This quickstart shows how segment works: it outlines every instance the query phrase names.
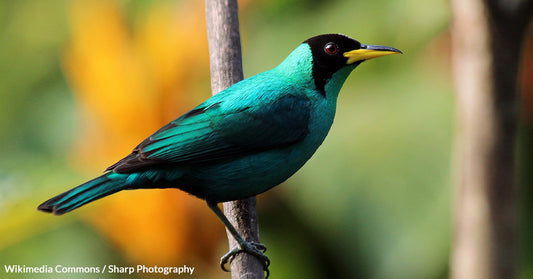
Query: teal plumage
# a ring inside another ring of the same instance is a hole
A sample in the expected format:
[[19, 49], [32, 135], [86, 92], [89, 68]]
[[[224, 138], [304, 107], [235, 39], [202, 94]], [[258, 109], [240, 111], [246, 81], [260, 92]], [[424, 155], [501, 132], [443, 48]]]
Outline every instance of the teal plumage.
[[[314, 37], [301, 44], [277, 67], [244, 80], [218, 93], [187, 113], [166, 125], [138, 145], [131, 154], [108, 168], [103, 175], [49, 200], [39, 206], [39, 210], [60, 215], [100, 198], [122, 190], [144, 188], [178, 188], [205, 200], [227, 226], [231, 226], [215, 205], [220, 202], [235, 200], [257, 195], [283, 182], [304, 165], [325, 139], [334, 119], [338, 94], [345, 80], [354, 68], [363, 61], [371, 58], [401, 52], [389, 47], [364, 45], [343, 35], [328, 34]], [[248, 252], [260, 257], [262, 253], [253, 250], [243, 239], [239, 246]]]

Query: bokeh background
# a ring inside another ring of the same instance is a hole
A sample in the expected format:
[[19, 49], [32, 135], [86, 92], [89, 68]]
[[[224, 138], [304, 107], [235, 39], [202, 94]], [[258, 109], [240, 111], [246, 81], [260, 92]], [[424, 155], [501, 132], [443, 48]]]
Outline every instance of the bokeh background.
[[[0, 248], [1, 278], [32, 278], [25, 275], [5, 274], [4, 264], [63, 266], [146, 265], [195, 267], [194, 275], [182, 278], [231, 278], [217, 267], [219, 258], [228, 249], [224, 227], [201, 201], [175, 189], [124, 191], [59, 217], [36, 212], [36, 206], [45, 200], [95, 176], [128, 153], [145, 137], [210, 96], [209, 66], [203, 1], [193, 0], [23, 0], [15, 1], [3, 0], [0, 4]], [[368, 1], [243, 0], [239, 2], [245, 78], [275, 67], [304, 39], [322, 33], [343, 33], [366, 43], [393, 46], [406, 53], [364, 63], [355, 70], [341, 91], [335, 123], [325, 143], [303, 169], [286, 182], [258, 198], [261, 241], [269, 247], [272, 278], [447, 278], [451, 236], [454, 173], [453, 169], [454, 89], [451, 76], [449, 27], [451, 19], [448, 2], [444, 0]], [[522, 129], [520, 155], [523, 185], [531, 184], [529, 145], [528, 129]], [[522, 250], [521, 278], [533, 278], [531, 253]], [[97, 278], [147, 278], [146, 274], [129, 275], [101, 274]], [[520, 247], [532, 247], [526, 222]], [[74, 278], [63, 274], [39, 274], [37, 278]], [[530, 116], [525, 115], [523, 127], [531, 126]], [[92, 275], [76, 274], [75, 278], [96, 278]]]

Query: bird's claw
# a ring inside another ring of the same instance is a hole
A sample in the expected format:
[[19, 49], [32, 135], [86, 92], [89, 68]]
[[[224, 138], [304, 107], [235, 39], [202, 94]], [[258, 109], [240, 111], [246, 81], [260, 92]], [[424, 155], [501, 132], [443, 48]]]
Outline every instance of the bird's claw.
[[236, 247], [224, 255], [220, 260], [220, 265], [223, 271], [229, 272], [230, 270], [225, 267], [228, 262], [231, 264], [235, 257], [238, 253], [245, 252], [256, 257], [258, 259], [263, 263], [263, 268], [266, 273], [265, 279], [269, 277], [269, 270], [268, 268], [270, 264], [270, 259], [264, 254], [267, 250], [266, 246], [260, 243], [250, 242], [246, 242], [245, 245]]

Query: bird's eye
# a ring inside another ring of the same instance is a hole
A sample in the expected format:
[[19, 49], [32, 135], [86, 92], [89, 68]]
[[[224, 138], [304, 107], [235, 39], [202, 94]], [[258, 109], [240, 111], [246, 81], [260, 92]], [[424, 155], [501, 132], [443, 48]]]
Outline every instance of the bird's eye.
[[338, 51], [338, 47], [335, 43], [329, 42], [331, 43], [327, 43], [324, 48], [325, 52], [329, 54], [336, 54]]

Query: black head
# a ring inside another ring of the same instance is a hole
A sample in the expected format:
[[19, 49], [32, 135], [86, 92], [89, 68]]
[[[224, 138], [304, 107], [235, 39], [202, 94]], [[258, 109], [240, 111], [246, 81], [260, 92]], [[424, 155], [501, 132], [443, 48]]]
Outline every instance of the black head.
[[372, 58], [395, 53], [401, 53], [399, 50], [389, 47], [368, 45], [362, 44], [356, 40], [341, 34], [325, 34], [310, 38], [305, 41], [310, 47], [313, 58], [313, 66], [312, 73], [317, 89], [323, 92], [325, 85], [335, 72], [346, 66], [352, 66], [352, 68], [364, 61]]
[[336, 34], [326, 34], [313, 37], [305, 41], [310, 47], [313, 57], [313, 76], [317, 89], [323, 92], [325, 84], [331, 77], [331, 76], [341, 68], [347, 65], [348, 58], [343, 56], [343, 53], [356, 49], [360, 49], [361, 43], [344, 35]]

